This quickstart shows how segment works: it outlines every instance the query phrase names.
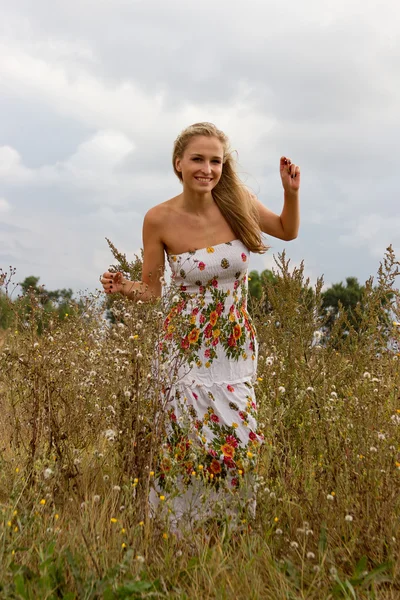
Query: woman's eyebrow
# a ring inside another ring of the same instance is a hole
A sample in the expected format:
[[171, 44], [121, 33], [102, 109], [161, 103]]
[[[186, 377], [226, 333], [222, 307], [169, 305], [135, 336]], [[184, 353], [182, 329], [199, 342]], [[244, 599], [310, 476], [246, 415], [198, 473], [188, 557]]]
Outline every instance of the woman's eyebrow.
[[[192, 153], [191, 156], [197, 156], [203, 158], [204, 158], [204, 155], [203, 155], [199, 153]], [[218, 159], [222, 160], [222, 157], [220, 156], [213, 156], [212, 159]]]

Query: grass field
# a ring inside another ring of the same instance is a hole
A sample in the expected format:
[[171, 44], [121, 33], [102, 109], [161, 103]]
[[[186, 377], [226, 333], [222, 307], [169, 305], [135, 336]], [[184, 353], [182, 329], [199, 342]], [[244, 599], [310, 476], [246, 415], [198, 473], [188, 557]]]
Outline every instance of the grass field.
[[[150, 519], [147, 499], [157, 466], [156, 458], [162, 441], [154, 433], [158, 391], [163, 381], [151, 378], [152, 350], [161, 324], [160, 305], [117, 303], [116, 323], [108, 329], [101, 320], [97, 297], [87, 297], [85, 314], [72, 313], [62, 322], [54, 321], [42, 336], [35, 334], [39, 308], [34, 309], [29, 319], [4, 333], [0, 341], [0, 598], [43, 599], [147, 598], [258, 599], [400, 598], [400, 355], [388, 347], [388, 338], [399, 341], [400, 302], [394, 283], [399, 264], [388, 250], [373, 286], [368, 281], [359, 330], [343, 334], [343, 314], [338, 320], [328, 340], [320, 337], [322, 321], [318, 315], [322, 281], [318, 281], [312, 306], [301, 291], [307, 283], [302, 268], [290, 270], [284, 256], [277, 261], [278, 284], [270, 299], [273, 309], [269, 315], [254, 314], [260, 349], [257, 389], [260, 422], [265, 438], [259, 461], [259, 483], [256, 519], [245, 518], [233, 529], [225, 519], [212, 520], [177, 537], [165, 521]], [[387, 330], [379, 324], [380, 301], [388, 291], [394, 292], [391, 309], [394, 323]]]

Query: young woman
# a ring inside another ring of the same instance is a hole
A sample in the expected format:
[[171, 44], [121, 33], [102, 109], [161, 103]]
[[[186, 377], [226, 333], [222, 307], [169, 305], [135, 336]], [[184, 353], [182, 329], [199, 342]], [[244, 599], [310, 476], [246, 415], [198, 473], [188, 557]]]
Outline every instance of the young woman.
[[[299, 226], [299, 199], [300, 169], [286, 157], [280, 158], [280, 174], [284, 190], [284, 205], [281, 215], [274, 214], [253, 196], [238, 178], [226, 135], [211, 123], [198, 123], [188, 127], [176, 139], [173, 151], [173, 168], [183, 187], [182, 193], [150, 209], [145, 216], [143, 227], [143, 245], [144, 253], [142, 281], [132, 282], [110, 272], [102, 274], [101, 281], [107, 294], [120, 293], [134, 300], [149, 300], [160, 297], [166, 256], [172, 271], [172, 279], [177, 291], [164, 324], [164, 337], [160, 346], [161, 360], [169, 364], [173, 354], [184, 358], [177, 376], [168, 388], [167, 412], [170, 421], [166, 454], [160, 468], [170, 472], [172, 463], [181, 468], [180, 493], [176, 498], [174, 508], [177, 519], [191, 506], [197, 514], [200, 502], [204, 504], [204, 481], [209, 483], [219, 498], [223, 488], [231, 498], [241, 489], [243, 480], [252, 476], [262, 436], [257, 429], [255, 395], [253, 385], [256, 378], [258, 348], [255, 331], [247, 311], [248, 265], [250, 252], [263, 253], [269, 248], [262, 242], [262, 232], [286, 241], [297, 238]], [[164, 474], [160, 472], [159, 489], [163, 489]], [[179, 317], [181, 321], [180, 329], [175, 326]]]

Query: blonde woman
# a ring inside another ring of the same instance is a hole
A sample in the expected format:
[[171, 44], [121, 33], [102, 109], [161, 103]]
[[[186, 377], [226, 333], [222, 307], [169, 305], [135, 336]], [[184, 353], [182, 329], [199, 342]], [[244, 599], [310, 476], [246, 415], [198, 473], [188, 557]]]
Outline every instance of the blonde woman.
[[[180, 194], [150, 209], [145, 216], [143, 227], [143, 247], [144, 253], [142, 281], [132, 282], [110, 272], [103, 273], [101, 280], [106, 294], [120, 293], [133, 300], [149, 300], [162, 296], [160, 277], [164, 272], [166, 257], [171, 268], [173, 282], [178, 292], [164, 323], [164, 339], [161, 345], [161, 358], [168, 363], [172, 350], [185, 357], [186, 369], [168, 390], [169, 435], [165, 457], [161, 464], [158, 482], [161, 491], [165, 477], [162, 464], [167, 471], [180, 460], [182, 492], [174, 503], [178, 519], [190, 504], [198, 514], [200, 501], [204, 503], [203, 484], [208, 483], [219, 497], [222, 488], [229, 491], [229, 496], [239, 495], [243, 480], [254, 471], [258, 452], [263, 437], [257, 428], [257, 408], [253, 384], [256, 378], [258, 345], [254, 328], [247, 310], [249, 252], [264, 253], [268, 248], [262, 240], [262, 233], [287, 241], [296, 239], [299, 227], [299, 201], [300, 169], [286, 157], [280, 158], [280, 174], [284, 191], [284, 203], [281, 215], [273, 213], [254, 197], [238, 178], [226, 135], [211, 123], [198, 123], [188, 127], [176, 139], [173, 150], [173, 170], [184, 187]], [[173, 319], [179, 315], [187, 317], [187, 328], [177, 336]]]

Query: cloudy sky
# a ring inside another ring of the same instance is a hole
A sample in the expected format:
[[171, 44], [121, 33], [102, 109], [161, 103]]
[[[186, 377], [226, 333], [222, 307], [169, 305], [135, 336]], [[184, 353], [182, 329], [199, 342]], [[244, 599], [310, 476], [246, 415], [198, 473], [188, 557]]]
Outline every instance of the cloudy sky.
[[76, 291], [97, 288], [99, 275], [112, 261], [105, 236], [131, 258], [140, 250], [143, 215], [150, 207], [175, 195], [181, 190], [170, 163], [173, 140], [184, 127], [196, 121], [211, 121], [226, 132], [239, 156], [239, 171], [249, 186], [272, 211], [281, 213], [283, 197], [278, 168], [280, 155], [287, 155], [302, 168], [301, 227], [297, 240], [285, 243], [272, 237], [266, 240], [273, 248], [264, 256], [252, 255], [251, 268], [260, 270], [274, 266], [273, 256], [285, 248], [293, 266], [305, 261], [305, 271], [313, 283], [322, 274], [327, 285], [355, 275], [362, 283], [377, 270], [389, 243], [400, 256], [400, 217], [398, 176], [400, 116], [400, 4], [395, 0], [287, 0], [281, 3], [270, 0], [70, 0], [64, 3], [51, 0], [0, 0], [0, 268], [16, 267], [18, 281], [35, 274], [50, 289], [70, 287]]

